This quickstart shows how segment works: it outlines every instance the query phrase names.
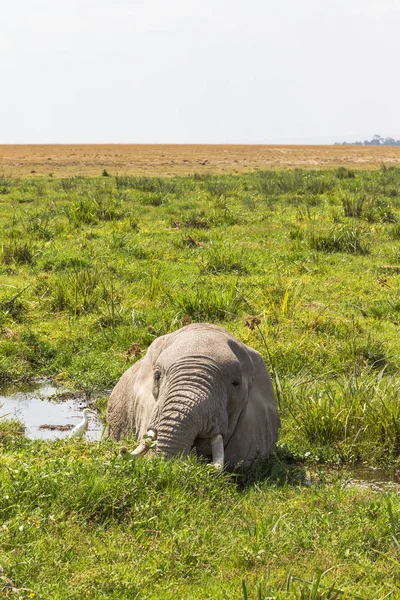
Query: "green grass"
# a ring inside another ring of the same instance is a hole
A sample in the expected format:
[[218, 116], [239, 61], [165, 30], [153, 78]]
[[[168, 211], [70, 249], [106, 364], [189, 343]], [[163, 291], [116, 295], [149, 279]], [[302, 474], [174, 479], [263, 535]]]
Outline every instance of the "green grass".
[[26, 440], [12, 422], [7, 428], [0, 419], [0, 561], [5, 573], [20, 590], [18, 598], [70, 600], [84, 598], [202, 599], [249, 598], [298, 599], [374, 598], [397, 597], [399, 565], [400, 503], [397, 493], [378, 494], [367, 489], [345, 487], [346, 475], [312, 487], [299, 486], [304, 478], [299, 468], [291, 467], [277, 456], [258, 471], [256, 483], [239, 475], [218, 474], [194, 458], [165, 461], [161, 459], [129, 461], [119, 456], [117, 444], [110, 442], [58, 441], [52, 443]]
[[11, 597], [63, 600], [83, 599], [217, 599], [380, 600], [399, 597], [400, 502], [397, 493], [347, 487], [347, 475], [321, 476], [318, 485], [307, 486], [302, 463], [345, 465], [361, 463], [398, 467], [400, 459], [399, 367], [400, 279], [399, 225], [400, 221], [400, 170], [391, 168], [361, 173], [342, 168], [331, 171], [260, 172], [237, 176], [198, 175], [171, 179], [126, 176], [54, 179], [0, 179], [0, 384], [44, 375], [89, 393], [105, 392], [155, 338], [196, 320], [220, 324], [262, 354], [272, 375], [283, 425], [277, 454], [246, 473], [218, 475], [196, 459], [125, 462], [119, 455], [119, 445], [110, 441], [90, 444], [71, 441], [44, 442], [27, 440], [19, 423], [0, 417], [0, 563], [6, 576], [21, 590]]

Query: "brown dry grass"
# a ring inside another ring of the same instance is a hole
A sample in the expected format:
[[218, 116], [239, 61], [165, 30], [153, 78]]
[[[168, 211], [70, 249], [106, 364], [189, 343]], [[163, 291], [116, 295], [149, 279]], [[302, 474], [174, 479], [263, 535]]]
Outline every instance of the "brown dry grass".
[[105, 168], [110, 174], [154, 175], [184, 175], [199, 172], [220, 173], [253, 171], [261, 169], [320, 168], [332, 168], [340, 166], [363, 169], [376, 169], [383, 163], [388, 166], [400, 164], [400, 147], [326, 146], [308, 146], [282, 145], [278, 146], [254, 145], [115, 145], [0, 145], [0, 171], [11, 176], [47, 176], [52, 173], [55, 177], [78, 175], [100, 175]]

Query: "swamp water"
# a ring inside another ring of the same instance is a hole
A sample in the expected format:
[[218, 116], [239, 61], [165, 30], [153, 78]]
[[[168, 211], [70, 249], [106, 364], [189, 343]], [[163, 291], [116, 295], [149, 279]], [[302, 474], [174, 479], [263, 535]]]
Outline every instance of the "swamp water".
[[368, 488], [377, 491], [395, 491], [400, 493], [400, 471], [392, 468], [369, 467], [362, 465], [343, 466], [343, 468], [320, 465], [316, 468], [306, 468], [305, 471], [309, 485], [320, 485], [329, 484], [340, 479], [341, 486], [346, 487], [351, 487]]
[[[0, 389], [0, 418], [10, 419], [14, 418], [22, 422], [26, 428], [25, 435], [32, 439], [56, 439], [68, 436], [72, 428], [83, 420], [83, 411], [87, 406], [84, 397], [75, 395], [65, 390], [58, 388], [46, 381], [34, 382], [36, 383], [7, 386]], [[103, 424], [95, 414], [90, 414], [88, 430], [85, 434], [85, 438], [92, 441], [100, 439], [103, 428]]]

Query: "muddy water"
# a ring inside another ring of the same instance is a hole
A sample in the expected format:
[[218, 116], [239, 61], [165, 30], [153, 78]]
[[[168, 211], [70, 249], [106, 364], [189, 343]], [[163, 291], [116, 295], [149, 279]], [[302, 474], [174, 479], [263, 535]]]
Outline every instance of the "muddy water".
[[[88, 406], [83, 397], [76, 397], [66, 391], [56, 387], [45, 381], [41, 381], [33, 384], [16, 386], [10, 386], [0, 389], [0, 418], [7, 414], [6, 418], [16, 418], [26, 426], [26, 437], [33, 439], [56, 439], [68, 436], [72, 428], [83, 419], [82, 410]], [[102, 424], [95, 414], [90, 414], [89, 419], [89, 426], [84, 438], [91, 440], [100, 439], [103, 428]]]
[[356, 481], [361, 481], [366, 483], [379, 484], [392, 483], [400, 485], [400, 471], [393, 470], [389, 469], [377, 468], [370, 468], [364, 467], [358, 466], [360, 467], [353, 467], [351, 470], [352, 479]]
[[308, 481], [310, 485], [328, 484], [336, 480], [340, 479], [341, 485], [345, 487], [356, 487], [367, 488], [378, 491], [391, 490], [400, 492], [400, 471], [395, 469], [388, 469], [356, 465], [350, 466], [343, 466], [342, 468], [319, 465], [317, 469], [309, 468], [305, 469]]

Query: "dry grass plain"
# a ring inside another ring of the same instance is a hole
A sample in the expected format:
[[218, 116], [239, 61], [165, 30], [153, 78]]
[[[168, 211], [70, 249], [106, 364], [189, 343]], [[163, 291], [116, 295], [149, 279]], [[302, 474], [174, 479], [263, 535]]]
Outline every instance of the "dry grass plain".
[[100, 175], [105, 168], [110, 174], [122, 174], [159, 176], [188, 175], [198, 172], [207, 173], [239, 173], [267, 169], [288, 169], [299, 168], [322, 169], [342, 166], [361, 169], [372, 169], [379, 168], [383, 162], [386, 166], [398, 166], [400, 162], [400, 147], [386, 147], [339, 145], [313, 146], [285, 145], [135, 145], [106, 144], [102, 145], [0, 145], [0, 172], [12, 177], [47, 176], [51, 174], [55, 177]]

